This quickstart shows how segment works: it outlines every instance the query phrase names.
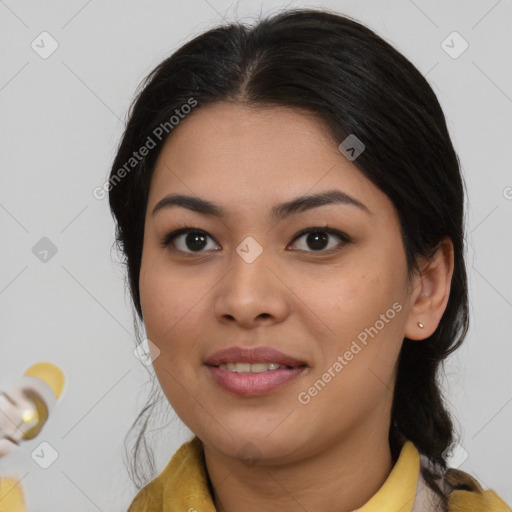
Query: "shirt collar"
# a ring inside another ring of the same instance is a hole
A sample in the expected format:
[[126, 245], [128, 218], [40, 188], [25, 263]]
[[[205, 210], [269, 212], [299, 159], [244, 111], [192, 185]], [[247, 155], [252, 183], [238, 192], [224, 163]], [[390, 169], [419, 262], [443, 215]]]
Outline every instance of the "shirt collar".
[[406, 441], [402, 447], [399, 457], [388, 477], [384, 483], [374, 496], [364, 505], [355, 512], [392, 512], [390, 511], [408, 512], [412, 511], [415, 499], [420, 466], [420, 457], [419, 453], [414, 445], [411, 441]]
[[[194, 508], [203, 512], [216, 512], [212, 496], [209, 489], [208, 479], [202, 446], [199, 438], [195, 437], [190, 441], [185, 443], [180, 447], [164, 470], [156, 479], [154, 488], [162, 490], [162, 512], [180, 512]], [[414, 504], [420, 465], [420, 455], [412, 441], [406, 441], [402, 446], [398, 459], [388, 477], [376, 494], [372, 496], [368, 502], [354, 512], [411, 512]]]

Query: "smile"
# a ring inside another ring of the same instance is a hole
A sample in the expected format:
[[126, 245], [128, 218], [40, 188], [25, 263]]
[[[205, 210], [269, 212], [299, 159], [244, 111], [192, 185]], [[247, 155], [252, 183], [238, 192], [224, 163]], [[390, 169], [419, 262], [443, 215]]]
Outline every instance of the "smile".
[[288, 369], [291, 367], [277, 363], [268, 363], [264, 362], [258, 363], [246, 363], [241, 362], [237, 363], [224, 363], [217, 366], [222, 369], [226, 369], [232, 372], [248, 374], [246, 373], [260, 373], [268, 371], [274, 371], [280, 369]]

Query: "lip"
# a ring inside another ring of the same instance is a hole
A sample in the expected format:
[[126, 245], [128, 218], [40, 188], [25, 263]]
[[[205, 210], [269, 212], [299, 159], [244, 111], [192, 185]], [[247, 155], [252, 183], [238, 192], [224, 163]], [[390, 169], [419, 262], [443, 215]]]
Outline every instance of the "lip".
[[[252, 347], [243, 347], [235, 346], [225, 349], [219, 350], [207, 358], [204, 363], [210, 375], [217, 384], [225, 390], [240, 396], [259, 396], [267, 394], [283, 386], [303, 373], [308, 367], [307, 363], [268, 346]], [[256, 363], [260, 362], [280, 364], [291, 368], [274, 370], [258, 373], [238, 373], [225, 369], [218, 368], [218, 365], [228, 363], [239, 363]]]
[[206, 366], [210, 375], [217, 384], [225, 390], [234, 394], [246, 397], [265, 395], [283, 386], [296, 378], [308, 368], [303, 366], [286, 369], [281, 369], [257, 373], [238, 373], [212, 366]]
[[220, 350], [214, 353], [207, 358], [204, 363], [208, 366], [213, 367], [226, 363], [256, 363], [260, 362], [271, 363], [276, 363], [294, 368], [298, 367], [307, 366], [307, 363], [291, 356], [283, 353], [271, 347], [266, 346], [254, 347], [241, 347], [235, 346]]

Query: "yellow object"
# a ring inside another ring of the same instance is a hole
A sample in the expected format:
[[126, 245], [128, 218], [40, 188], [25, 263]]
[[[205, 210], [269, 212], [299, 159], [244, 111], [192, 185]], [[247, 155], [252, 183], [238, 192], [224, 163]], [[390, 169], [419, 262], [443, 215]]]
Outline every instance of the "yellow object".
[[24, 496], [22, 487], [20, 481], [10, 478], [0, 478], [0, 512], [26, 512]]
[[47, 383], [52, 389], [57, 399], [59, 398], [62, 392], [65, 380], [63, 372], [56, 366], [47, 362], [41, 362], [32, 366], [26, 371], [24, 375], [36, 377], [41, 379]]
[[[200, 440], [195, 436], [191, 441], [184, 443], [177, 451], [161, 474], [139, 491], [132, 502], [127, 512], [181, 512], [195, 509], [201, 512], [217, 512], [209, 488], [208, 477]], [[419, 474], [420, 461], [419, 454], [413, 443], [407, 441], [402, 447], [398, 460], [383, 485], [369, 501], [355, 512], [411, 512], [414, 504]], [[448, 500], [448, 512], [512, 512], [510, 508], [492, 491], [484, 491], [472, 477], [461, 471], [453, 470], [449, 473], [448, 480], [452, 485], [460, 485], [470, 481], [472, 491], [453, 490]]]
[[408, 441], [403, 445], [398, 459], [388, 477], [377, 493], [364, 505], [355, 512], [389, 512], [393, 511], [407, 512], [411, 512], [413, 508], [416, 493], [416, 489], [420, 467], [420, 458], [419, 453], [412, 442]]
[[511, 512], [512, 509], [492, 490], [484, 490], [476, 480], [466, 473], [456, 469], [452, 469], [449, 473], [447, 479], [452, 484], [464, 484], [465, 490], [454, 490], [448, 499], [448, 504], [449, 512], [464, 512], [468, 511], [475, 512]]
[[[14, 478], [5, 477], [0, 479], [0, 512], [26, 512], [24, 495], [21, 481]], [[61, 396], [65, 380], [63, 372], [56, 366], [47, 362], [41, 362], [32, 366], [26, 371], [24, 375], [40, 378], [50, 386], [57, 399]], [[29, 422], [33, 420], [33, 411], [23, 417], [23, 422]], [[25, 438], [30, 439], [33, 437], [27, 432]], [[37, 413], [42, 413], [39, 409]]]

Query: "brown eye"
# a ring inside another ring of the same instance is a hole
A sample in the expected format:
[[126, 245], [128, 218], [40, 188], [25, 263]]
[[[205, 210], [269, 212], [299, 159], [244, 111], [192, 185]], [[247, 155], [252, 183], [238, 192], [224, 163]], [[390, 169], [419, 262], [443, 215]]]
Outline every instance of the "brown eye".
[[[164, 247], [171, 245], [173, 250], [189, 253], [195, 253], [206, 252], [202, 250], [208, 246], [208, 239], [213, 240], [205, 231], [192, 228], [182, 228], [166, 235], [160, 244]], [[218, 245], [212, 249], [218, 250]]]
[[[294, 245], [299, 245], [298, 249], [308, 252], [324, 252], [328, 253], [336, 251], [342, 248], [345, 244], [350, 242], [350, 238], [346, 234], [332, 228], [318, 227], [316, 228], [309, 228], [301, 232], [294, 240]], [[299, 244], [295, 241], [302, 239], [304, 241]], [[329, 240], [338, 239], [337, 243]]]

